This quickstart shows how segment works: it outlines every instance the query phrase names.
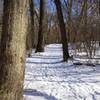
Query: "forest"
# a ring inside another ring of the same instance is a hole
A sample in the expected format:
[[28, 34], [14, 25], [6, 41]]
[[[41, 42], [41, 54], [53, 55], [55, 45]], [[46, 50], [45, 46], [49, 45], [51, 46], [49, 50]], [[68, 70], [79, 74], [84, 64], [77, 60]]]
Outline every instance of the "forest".
[[0, 0], [0, 100], [100, 100], [100, 0]]

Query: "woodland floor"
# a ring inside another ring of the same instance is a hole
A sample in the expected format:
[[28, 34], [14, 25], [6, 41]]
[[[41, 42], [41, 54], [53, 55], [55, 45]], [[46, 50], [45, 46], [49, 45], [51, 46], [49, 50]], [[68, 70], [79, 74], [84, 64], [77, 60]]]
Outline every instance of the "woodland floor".
[[[98, 59], [95, 60], [93, 59], [90, 61], [94, 64], [87, 65], [88, 59], [84, 58], [84, 57], [82, 58], [83, 53], [79, 53], [79, 56], [74, 57], [74, 59], [73, 60], [69, 60], [66, 64], [66, 62], [62, 62], [62, 53], [61, 44], [50, 44], [45, 47], [45, 52], [43, 53], [34, 53], [34, 49], [31, 55], [31, 57], [26, 59], [25, 77], [24, 86], [24, 100], [100, 100], [100, 60]], [[82, 63], [82, 64], [80, 63], [81, 61]], [[79, 65], [76, 64], [79, 63]], [[72, 52], [74, 51], [69, 51]]]

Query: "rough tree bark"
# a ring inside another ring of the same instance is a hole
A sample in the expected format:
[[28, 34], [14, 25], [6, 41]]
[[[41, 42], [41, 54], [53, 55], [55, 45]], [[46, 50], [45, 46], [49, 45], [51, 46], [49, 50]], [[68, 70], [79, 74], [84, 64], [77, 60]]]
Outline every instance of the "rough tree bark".
[[60, 30], [61, 34], [61, 38], [63, 50], [63, 60], [66, 61], [68, 60], [69, 56], [68, 47], [68, 43], [66, 33], [65, 25], [62, 11], [61, 6], [61, 1], [59, 0], [54, 0], [56, 6], [58, 17]]
[[25, 55], [26, 43], [26, 18], [27, 4], [27, 0], [4, 0], [4, 8], [3, 25], [3, 29], [1, 43], [0, 63], [0, 100], [23, 100], [23, 90], [24, 72]]
[[36, 48], [36, 52], [43, 52], [44, 50], [44, 38], [43, 33], [44, 32], [43, 29], [44, 24], [43, 26], [44, 19], [45, 5], [45, 0], [40, 0], [40, 13], [39, 26], [38, 39], [37, 47]]

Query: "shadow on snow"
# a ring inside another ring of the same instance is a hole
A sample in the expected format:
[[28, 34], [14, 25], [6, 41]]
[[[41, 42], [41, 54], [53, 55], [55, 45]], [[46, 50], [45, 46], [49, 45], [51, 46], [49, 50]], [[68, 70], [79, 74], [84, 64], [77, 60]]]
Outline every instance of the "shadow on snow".
[[34, 89], [25, 89], [24, 91], [24, 95], [35, 96], [39, 96], [43, 97], [48, 100], [58, 100], [53, 96], [49, 95], [45, 93], [43, 93]]

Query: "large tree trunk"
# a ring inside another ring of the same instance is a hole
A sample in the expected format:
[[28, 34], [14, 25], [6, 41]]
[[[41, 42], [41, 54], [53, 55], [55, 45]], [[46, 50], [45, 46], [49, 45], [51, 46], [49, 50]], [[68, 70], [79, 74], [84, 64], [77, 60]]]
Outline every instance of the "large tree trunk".
[[3, 29], [1, 43], [0, 67], [0, 100], [23, 100], [23, 90], [24, 72], [25, 55], [26, 43], [26, 18], [27, 4], [27, 0], [4, 0], [4, 8], [3, 25]]
[[40, 13], [39, 26], [38, 39], [37, 47], [36, 48], [36, 52], [43, 52], [44, 50], [44, 40], [43, 31], [44, 33], [43, 29], [44, 23], [43, 25], [44, 20], [44, 16], [45, 8], [45, 0], [40, 0]]
[[58, 16], [59, 24], [61, 35], [62, 42], [63, 50], [63, 60], [66, 61], [68, 60], [69, 56], [68, 47], [68, 43], [66, 33], [65, 25], [62, 11], [61, 7], [61, 3], [60, 0], [55, 0], [55, 3], [57, 11]]

